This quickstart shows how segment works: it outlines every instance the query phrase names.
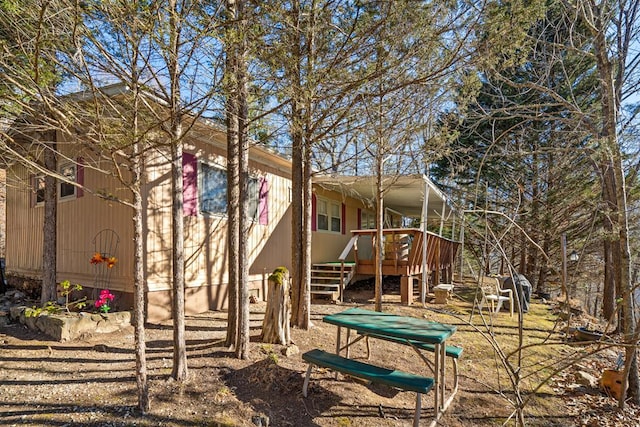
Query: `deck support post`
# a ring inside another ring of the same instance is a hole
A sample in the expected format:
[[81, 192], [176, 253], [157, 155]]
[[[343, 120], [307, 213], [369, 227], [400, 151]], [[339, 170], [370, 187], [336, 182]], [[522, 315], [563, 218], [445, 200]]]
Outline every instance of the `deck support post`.
[[401, 296], [401, 304], [411, 305], [413, 301], [413, 280], [414, 280], [413, 276], [401, 276], [400, 290]]

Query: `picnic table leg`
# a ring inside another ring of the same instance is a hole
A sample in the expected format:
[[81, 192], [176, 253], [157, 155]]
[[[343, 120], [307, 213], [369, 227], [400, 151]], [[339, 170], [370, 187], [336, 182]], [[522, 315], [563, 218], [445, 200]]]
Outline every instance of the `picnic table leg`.
[[420, 418], [421, 410], [421, 393], [416, 393], [416, 407], [415, 411], [413, 427], [419, 427]]
[[445, 411], [449, 407], [454, 398], [457, 393], [459, 387], [458, 368], [458, 362], [456, 358], [452, 359], [453, 363], [453, 384], [448, 397], [444, 402], [444, 407]]
[[440, 373], [441, 354], [440, 350], [441, 344], [435, 344], [434, 371], [434, 382], [435, 380], [434, 389], [434, 421], [438, 419], [440, 414], [440, 384], [441, 380]]
[[440, 386], [441, 387], [440, 400], [441, 407], [442, 413], [446, 409], [444, 404], [445, 400], [446, 374], [446, 352], [445, 345], [442, 343], [439, 347], [440, 355], [440, 372], [439, 374], [441, 379]]
[[[340, 355], [341, 341], [341, 331], [342, 327], [338, 326], [337, 329], [336, 351], [336, 355]], [[335, 378], [337, 381], [338, 377], [338, 373], [336, 370], [335, 374]]]
[[304, 382], [303, 387], [303, 396], [307, 398], [308, 386], [310, 378], [311, 371], [313, 366], [311, 363], [309, 363]]

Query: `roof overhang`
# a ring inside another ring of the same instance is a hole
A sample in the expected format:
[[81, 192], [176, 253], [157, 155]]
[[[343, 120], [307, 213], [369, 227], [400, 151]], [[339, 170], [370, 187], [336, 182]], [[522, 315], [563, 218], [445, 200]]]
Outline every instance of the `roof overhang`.
[[[452, 211], [452, 207], [448, 205], [446, 195], [426, 176], [422, 174], [415, 175], [387, 176], [383, 177], [383, 203], [385, 208], [389, 208], [407, 217], [422, 218], [424, 195], [428, 192], [427, 207], [427, 218], [441, 218], [443, 214], [447, 217]], [[359, 199], [369, 206], [375, 206], [376, 194], [376, 176], [351, 176], [315, 175], [312, 182], [326, 189], [336, 191], [353, 198]]]

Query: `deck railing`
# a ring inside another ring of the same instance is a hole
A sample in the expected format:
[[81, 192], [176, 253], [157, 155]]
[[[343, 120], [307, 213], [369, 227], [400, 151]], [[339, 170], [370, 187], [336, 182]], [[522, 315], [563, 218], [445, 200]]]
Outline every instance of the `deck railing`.
[[[383, 229], [383, 248], [382, 275], [415, 276], [423, 273], [423, 238], [426, 238], [426, 264], [427, 273], [432, 274], [432, 283], [439, 284], [442, 276], [443, 282], [451, 282], [459, 242], [442, 237], [430, 232], [423, 233], [421, 229], [411, 228], [395, 228], [391, 229]], [[353, 248], [357, 274], [370, 275], [375, 275], [375, 266], [376, 230], [371, 228], [366, 230], [352, 230], [353, 237], [341, 257], [345, 257], [345, 252]]]

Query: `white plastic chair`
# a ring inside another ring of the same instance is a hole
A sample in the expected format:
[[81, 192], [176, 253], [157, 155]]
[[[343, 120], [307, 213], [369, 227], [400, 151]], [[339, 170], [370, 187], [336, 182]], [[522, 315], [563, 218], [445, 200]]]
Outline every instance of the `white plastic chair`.
[[492, 315], [499, 312], [504, 302], [509, 301], [510, 315], [513, 318], [513, 291], [510, 289], [501, 289], [499, 279], [495, 278], [495, 286], [491, 286], [484, 283], [481, 286], [482, 294], [482, 298], [479, 304], [480, 312], [485, 305], [490, 306], [490, 311]]

